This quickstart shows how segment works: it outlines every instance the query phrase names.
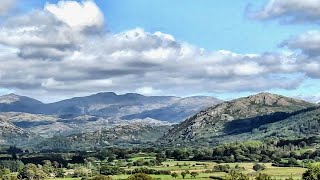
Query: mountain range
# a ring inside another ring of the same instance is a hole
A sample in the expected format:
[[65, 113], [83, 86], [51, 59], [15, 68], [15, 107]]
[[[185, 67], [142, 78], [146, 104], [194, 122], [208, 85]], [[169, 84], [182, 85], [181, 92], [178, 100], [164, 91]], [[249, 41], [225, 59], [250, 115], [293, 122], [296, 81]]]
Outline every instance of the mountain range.
[[269, 93], [261, 93], [228, 101], [223, 101], [213, 97], [200, 96], [183, 98], [171, 96], [146, 96], [131, 93], [120, 95], [109, 92], [95, 94], [90, 96], [73, 98], [54, 103], [46, 104], [31, 98], [11, 94], [0, 97], [0, 125], [1, 130], [0, 139], [2, 144], [17, 144], [23, 146], [31, 144], [38, 149], [50, 149], [61, 148], [78, 149], [111, 146], [153, 145], [162, 146], [211, 146], [229, 142], [253, 140], [262, 140], [272, 138], [293, 138], [319, 135], [318, 131], [320, 127], [320, 105], [296, 99]]
[[[82, 133], [90, 133], [104, 129], [108, 129], [121, 126], [123, 124], [128, 127], [137, 126], [136, 120], [141, 120], [148, 119], [144, 121], [144, 125], [152, 127], [160, 126], [170, 127], [172, 123], [178, 123], [182, 121], [186, 118], [203, 109], [222, 102], [221, 100], [211, 97], [189, 97], [185, 98], [170, 96], [145, 96], [138, 94], [131, 93], [120, 95], [110, 92], [106, 92], [84, 97], [77, 97], [53, 103], [46, 104], [34, 99], [27, 97], [13, 94], [5, 95], [0, 97], [0, 118], [10, 126], [8, 132], [18, 128], [23, 131], [27, 132], [32, 136], [38, 138], [31, 138], [39, 141], [56, 136], [65, 136]], [[22, 140], [21, 142], [28, 142], [23, 138], [24, 135], [17, 134], [16, 136], [2, 135], [0, 139], [3, 143]], [[132, 126], [128, 126], [128, 123], [132, 123]], [[156, 123], [153, 121], [159, 121]]]
[[[271, 131], [268, 137], [272, 136], [276, 137], [280, 137], [280, 133], [286, 132], [285, 130], [288, 126], [283, 126], [285, 121], [287, 125], [291, 123], [299, 126], [299, 123], [304, 123], [307, 118], [314, 118], [307, 113], [313, 112], [318, 116], [318, 105], [313, 103], [268, 93], [259, 93], [259, 94], [224, 102], [204, 110], [187, 119], [186, 120], [170, 130], [165, 136], [161, 138], [161, 142], [172, 144], [196, 144], [200, 143], [204, 145], [217, 144], [227, 142], [267, 138], [261, 135], [264, 130], [273, 127], [277, 127], [277, 131]], [[309, 132], [310, 128], [304, 131]], [[318, 122], [314, 119], [316, 125]], [[278, 122], [279, 126], [275, 126]], [[289, 133], [286, 137], [290, 137]]]

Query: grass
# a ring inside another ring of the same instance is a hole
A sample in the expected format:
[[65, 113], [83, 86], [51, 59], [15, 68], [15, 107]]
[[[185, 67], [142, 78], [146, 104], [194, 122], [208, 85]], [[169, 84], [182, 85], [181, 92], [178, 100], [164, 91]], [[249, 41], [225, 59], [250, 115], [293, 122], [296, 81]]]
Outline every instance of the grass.
[[[217, 163], [212, 162], [186, 161], [179, 161], [169, 160], [165, 162], [161, 166], [149, 167], [145, 167], [147, 168], [159, 170], [167, 170], [172, 172], [176, 172], [180, 175], [177, 179], [183, 179], [180, 173], [183, 171], [187, 170], [191, 172], [198, 172], [199, 174], [196, 179], [199, 180], [203, 180], [207, 179], [208, 180], [210, 176], [220, 177], [224, 177], [228, 174], [221, 172], [205, 173], [206, 170], [212, 170]], [[302, 175], [306, 170], [305, 168], [293, 167], [275, 167], [270, 164], [272, 163], [265, 163], [266, 169], [260, 172], [270, 175], [275, 178], [279, 179], [283, 179], [291, 177], [291, 176], [295, 179], [301, 179]], [[243, 173], [247, 174], [252, 177], [258, 174], [252, 168], [255, 163], [222, 163], [227, 164], [234, 168], [237, 165], [244, 168]], [[150, 175], [157, 179], [164, 179], [162, 180], [173, 179], [171, 175]], [[116, 180], [122, 180], [127, 179], [130, 175], [117, 175], [112, 177]], [[82, 178], [57, 178], [54, 180], [79, 180]], [[135, 159], [142, 158], [147, 159], [151, 159], [147, 156], [138, 156], [133, 158]], [[188, 176], [184, 179], [192, 179], [190, 175], [186, 175]], [[130, 169], [132, 170], [139, 167], [131, 167]]]
[[[221, 176], [225, 176], [227, 174], [223, 173], [200, 173], [199, 176], [197, 176], [196, 180], [204, 180], [209, 178], [209, 176], [215, 175], [221, 177]], [[172, 179], [171, 175], [150, 175], [154, 178], [157, 179], [161, 179], [165, 180], [170, 179], [172, 180], [173, 178]], [[116, 180], [120, 180], [125, 179], [129, 177], [129, 175], [119, 175], [115, 176], [112, 176], [112, 178]], [[195, 179], [190, 177], [192, 176], [188, 175], [184, 178], [187, 179]], [[181, 175], [180, 174], [178, 178], [175, 179], [179, 180], [177, 179], [183, 179]]]
[[[54, 180], [81, 180], [81, 178], [54, 178]], [[48, 180], [53, 180], [51, 179], [45, 179]]]
[[[199, 175], [196, 179], [198, 180], [209, 179], [210, 176], [223, 177], [228, 174], [220, 172], [210, 173], [204, 173], [205, 170], [212, 170], [217, 163], [211, 162], [187, 161], [177, 161], [169, 160], [165, 162], [164, 161], [162, 166], [150, 167], [146, 167], [149, 168], [159, 170], [168, 170], [172, 172], [176, 172], [180, 175], [177, 179], [183, 179], [180, 173], [183, 171], [188, 170], [193, 173], [194, 171], [199, 173]], [[275, 178], [280, 179], [284, 179], [288, 178], [292, 176], [295, 179], [301, 179], [302, 175], [306, 170], [305, 168], [295, 167], [275, 167], [270, 163], [265, 163], [266, 169], [259, 173], [264, 173], [270, 175]], [[234, 168], [237, 165], [246, 169], [242, 172], [253, 177], [258, 174], [252, 168], [255, 163], [222, 163], [227, 164]], [[169, 175], [152, 175], [152, 177], [165, 180], [168, 179], [174, 179]], [[113, 179], [126, 179], [129, 175], [120, 175], [118, 176], [113, 176]], [[191, 179], [190, 174], [184, 179]], [[130, 169], [138, 168], [136, 167], [131, 167]]]

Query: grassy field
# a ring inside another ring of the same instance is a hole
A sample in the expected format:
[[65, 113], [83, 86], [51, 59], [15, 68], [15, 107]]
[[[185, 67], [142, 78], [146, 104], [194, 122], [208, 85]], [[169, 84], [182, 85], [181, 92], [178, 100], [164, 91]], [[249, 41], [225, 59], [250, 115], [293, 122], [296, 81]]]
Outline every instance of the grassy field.
[[[180, 173], [183, 171], [187, 170], [190, 172], [198, 172], [199, 174], [196, 179], [199, 180], [209, 179], [210, 176], [220, 177], [224, 177], [228, 174], [221, 172], [205, 173], [206, 170], [212, 170], [217, 163], [211, 162], [186, 161], [179, 161], [169, 160], [165, 162], [161, 166], [149, 167], [145, 167], [147, 168], [159, 170], [168, 170], [172, 172], [176, 172], [180, 175], [177, 179], [183, 179]], [[296, 167], [275, 167], [270, 164], [272, 163], [265, 163], [266, 169], [260, 172], [273, 176], [278, 179], [283, 179], [288, 178], [292, 176], [295, 179], [301, 179], [302, 175], [307, 169]], [[248, 174], [251, 178], [258, 174], [252, 169], [254, 164], [255, 163], [222, 163], [227, 164], [234, 168], [237, 165], [244, 168], [243, 173]], [[174, 179], [169, 175], [152, 175], [153, 178], [166, 180], [167, 179]], [[120, 180], [128, 178], [129, 175], [117, 175], [112, 177], [116, 180]], [[54, 180], [79, 180], [82, 178], [58, 178]], [[138, 160], [139, 158], [148, 159], [151, 157], [135, 157], [134, 160]], [[126, 168], [126, 170], [132, 170], [139, 167], [132, 166], [134, 167]], [[190, 175], [186, 175], [188, 176], [184, 179], [192, 179]]]
[[[187, 170], [191, 172], [198, 172], [199, 176], [195, 179], [203, 180], [204, 179], [209, 179], [210, 176], [223, 177], [228, 174], [220, 172], [210, 173], [203, 172], [207, 170], [212, 170], [217, 163], [211, 162], [184, 161], [177, 161], [169, 160], [162, 163], [164, 164], [160, 166], [150, 167], [146, 167], [158, 170], [168, 170], [172, 172], [177, 172], [180, 176], [176, 179], [183, 179], [180, 173], [183, 171]], [[265, 163], [266, 169], [260, 172], [270, 175], [279, 179], [283, 179], [288, 178], [292, 176], [295, 179], [301, 179], [302, 175], [307, 169], [296, 167], [275, 167], [270, 164], [272, 163]], [[253, 177], [258, 173], [252, 170], [254, 163], [223, 163], [228, 164], [232, 167], [234, 167], [237, 165], [244, 168], [243, 173], [247, 174]], [[169, 175], [151, 175], [155, 178], [160, 179], [174, 179]], [[117, 176], [113, 176], [113, 179], [126, 179], [129, 175], [119, 175]], [[184, 179], [191, 179], [190, 174]], [[138, 167], [130, 167], [131, 170]]]

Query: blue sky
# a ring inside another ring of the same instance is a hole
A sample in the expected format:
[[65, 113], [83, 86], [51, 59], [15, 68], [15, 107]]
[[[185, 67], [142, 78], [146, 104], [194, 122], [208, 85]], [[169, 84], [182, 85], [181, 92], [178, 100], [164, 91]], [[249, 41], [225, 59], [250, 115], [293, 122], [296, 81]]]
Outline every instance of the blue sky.
[[[45, 64], [60, 72], [67, 72], [62, 64], [67, 64], [68, 68], [77, 68], [87, 76], [80, 80], [70, 76], [61, 77], [57, 75], [49, 74], [45, 75], [33, 72], [26, 72], [28, 78], [32, 79], [32, 82], [24, 84], [26, 77], [16, 78], [24, 83], [19, 83], [15, 80], [0, 84], [0, 94], [15, 92], [39, 98], [54, 93], [54, 96], [41, 99], [45, 101], [52, 101], [79, 95], [85, 95], [100, 91], [115, 91], [119, 93], [136, 92], [148, 95], [176, 95], [180, 96], [201, 95], [208, 95], [217, 96], [224, 99], [229, 99], [262, 91], [267, 91], [316, 101], [320, 100], [319, 85], [320, 76], [315, 68], [320, 63], [315, 56], [309, 56], [310, 48], [305, 43], [309, 35], [299, 39], [299, 35], [312, 30], [317, 32], [318, 24], [314, 20], [320, 17], [310, 17], [302, 13], [309, 12], [308, 5], [304, 5], [305, 10], [301, 7], [290, 9], [293, 5], [287, 0], [283, 1], [277, 0], [273, 1], [265, 0], [256, 1], [252, 0], [243, 0], [239, 1], [229, 0], [220, 1], [206, 0], [98, 0], [92, 1], [104, 17], [103, 27], [108, 31], [103, 33], [105, 37], [111, 34], [117, 36], [125, 36], [136, 33], [147, 37], [142, 42], [131, 39], [136, 45], [127, 49], [119, 49], [95, 60], [103, 65], [96, 68], [94, 73], [90, 73], [92, 69], [83, 70], [86, 65], [76, 67], [68, 63], [76, 52], [86, 52], [88, 44], [95, 38], [78, 32], [71, 28], [72, 33], [83, 38], [81, 50], [76, 49], [60, 52], [62, 48], [50, 49], [50, 53], [59, 51], [59, 57], [61, 61], [56, 61], [56, 56], [43, 57], [48, 51], [35, 46], [29, 47], [28, 52], [24, 52], [30, 43], [16, 43], [0, 42], [0, 59], [10, 55], [1, 51], [1, 47], [17, 52], [17, 63], [28, 63], [32, 70], [36, 64]], [[140, 79], [141, 74], [135, 73], [129, 73], [127, 64], [118, 64], [119, 58], [109, 62], [101, 62], [101, 58], [108, 58], [115, 53], [127, 51], [144, 54], [152, 52], [154, 56], [154, 50], [167, 50], [162, 54], [178, 47], [175, 51], [181, 53], [186, 43], [195, 47], [191, 51], [196, 54], [192, 56], [196, 60], [205, 58], [209, 61], [194, 64], [188, 67], [194, 72], [184, 76], [183, 72], [191, 62], [175, 65], [179, 72], [175, 72], [165, 65], [173, 60], [171, 55], [165, 61], [158, 56], [147, 59], [147, 63], [132, 57], [131, 63], [141, 65], [136, 71], [143, 71], [144, 77]], [[14, 17], [34, 18], [30, 12], [42, 12], [49, 4], [61, 9], [58, 0], [17, 0], [15, 5], [0, 17], [6, 23], [3, 30], [16, 32], [8, 24], [15, 21]], [[105, 84], [95, 84], [96, 88], [72, 93], [62, 85], [69, 83], [86, 84], [81, 89], [97, 81]], [[39, 23], [53, 29], [59, 29], [61, 25], [51, 24], [49, 15], [45, 14], [48, 24], [44, 23], [43, 18]], [[147, 47], [135, 49], [141, 44], [147, 45], [155, 40], [171, 44], [159, 45], [150, 44], [151, 50]], [[52, 48], [50, 37], [40, 37], [42, 41], [46, 41], [44, 47]], [[159, 31], [174, 37], [174, 41], [165, 38], [154, 33]], [[153, 69], [147, 65], [153, 60], [157, 63], [164, 63]], [[276, 9], [280, 6], [286, 10], [281, 14], [276, 14], [272, 8]], [[59, 14], [51, 12], [60, 22], [68, 24]], [[249, 18], [247, 9], [254, 10], [259, 14]], [[96, 53], [110, 47], [97, 47], [91, 50]], [[293, 19], [299, 23], [283, 23], [282, 19]], [[116, 39], [110, 42], [122, 44], [126, 48], [125, 42]], [[102, 46], [109, 43], [108, 41], [99, 41], [98, 45]], [[204, 58], [200, 53], [202, 47], [207, 53]], [[120, 72], [127, 72], [120, 75], [127, 78], [119, 80], [118, 76]], [[289, 40], [284, 43], [286, 47], [278, 47], [284, 40]], [[130, 78], [137, 76], [134, 80], [141, 83], [141, 87]], [[121, 85], [117, 82], [128, 82], [128, 86]], [[92, 14], [84, 8], [82, 14]], [[109, 65], [120, 69], [107, 69]], [[77, 3], [81, 5], [86, 1], [78, 0]], [[35, 54], [23, 56], [23, 53], [30, 53], [30, 52]], [[255, 57], [247, 57], [247, 54], [255, 54]], [[13, 74], [6, 74], [2, 76], [13, 77]], [[47, 60], [42, 62], [34, 57]], [[52, 88], [53, 84], [62, 88]], [[102, 72], [101, 76], [96, 75], [96, 72]], [[157, 75], [154, 70], [162, 72]], [[117, 72], [110, 75], [106, 72]], [[302, 12], [294, 12], [298, 8]], [[4, 73], [10, 69], [2, 69]], [[72, 40], [70, 47], [75, 45]], [[220, 70], [224, 65], [226, 70]], [[99, 69], [104, 65], [106, 69]], [[129, 87], [129, 83], [136, 83]], [[93, 56], [83, 57], [89, 59]], [[73, 9], [67, 9], [70, 13]], [[55, 61], [49, 61], [52, 57]], [[220, 58], [226, 60], [220, 62]], [[18, 72], [22, 69], [14, 69]], [[213, 81], [205, 85], [209, 80]], [[154, 83], [161, 80], [159, 84]], [[235, 70], [241, 66], [240, 70]], [[207, 74], [202, 74], [207, 70]]]
[[[245, 15], [245, 11], [248, 6], [252, 6], [256, 8], [262, 8], [260, 7], [268, 1], [264, 0], [255, 1], [253, 0], [243, 0], [239, 1], [229, 0], [220, 1], [206, 0], [184, 0], [183, 3], [179, 0], [101, 0], [96, 2], [104, 13], [106, 21], [107, 28], [111, 31], [115, 33], [138, 27], [142, 28], [149, 32], [161, 31], [172, 35], [179, 40], [188, 42], [197, 46], [211, 50], [217, 50], [224, 49], [239, 53], [261, 53], [273, 51], [279, 51], [278, 44], [292, 36], [311, 29], [317, 29], [316, 25], [309, 24], [289, 26], [270, 21], [261, 22], [250, 19]], [[26, 11], [36, 8], [42, 8], [45, 3], [57, 3], [58, 0], [31, 0], [20, 5]]]

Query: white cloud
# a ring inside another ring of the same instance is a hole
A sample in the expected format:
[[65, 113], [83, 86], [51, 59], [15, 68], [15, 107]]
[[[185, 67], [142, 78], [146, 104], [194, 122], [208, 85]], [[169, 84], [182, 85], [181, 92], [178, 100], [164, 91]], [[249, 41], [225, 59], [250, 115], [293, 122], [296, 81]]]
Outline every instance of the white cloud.
[[1, 0], [0, 3], [0, 15], [6, 14], [13, 6], [15, 4], [16, 0]]
[[138, 88], [136, 91], [137, 93], [145, 95], [156, 95], [160, 93], [161, 91], [153, 89], [152, 87], [140, 87], [142, 88]]
[[316, 94], [318, 95], [309, 96], [301, 95], [297, 96], [297, 98], [303, 99], [307, 101], [316, 103], [320, 103], [320, 94]]
[[284, 22], [289, 23], [295, 22], [302, 23], [308, 22], [315, 23], [319, 23], [320, 21], [320, 1], [318, 0], [269, 0], [267, 4], [261, 9], [256, 11], [250, 10], [248, 11], [248, 15], [254, 18], [262, 20], [275, 19], [279, 19]]
[[[240, 54], [226, 50], [210, 51], [194, 46], [185, 42], [178, 41], [171, 35], [160, 32], [151, 33], [138, 28], [115, 34], [102, 31], [97, 34], [84, 31], [87, 27], [103, 26], [101, 20], [94, 21], [90, 18], [96, 16], [100, 10], [85, 15], [89, 17], [78, 16], [78, 11], [91, 8], [96, 6], [93, 1], [85, 1], [81, 3], [65, 1], [56, 4], [47, 4], [45, 10], [37, 11], [20, 16], [7, 19], [0, 28], [0, 46], [4, 47], [0, 49], [0, 87], [14, 89], [19, 93], [40, 98], [53, 94], [62, 98], [73, 96], [93, 93], [101, 91], [132, 92], [138, 92], [144, 94], [178, 94], [182, 95], [191, 94], [239, 91], [261, 91], [275, 88], [284, 89], [292, 89], [298, 87], [307, 76], [320, 78], [310, 66], [318, 62], [293, 53]], [[73, 21], [75, 17], [81, 19]], [[63, 16], [64, 12], [69, 15]]]
[[80, 3], [73, 1], [61, 1], [57, 3], [59, 4], [49, 4], [51, 3], [46, 4], [45, 8], [44, 9], [48, 11], [54, 15], [57, 19], [65, 23], [71, 27], [72, 29], [79, 30], [83, 30], [87, 28], [94, 27], [102, 27], [104, 23], [104, 18], [102, 13], [99, 8], [94, 2], [89, 0], [86, 0], [81, 3]]
[[282, 45], [283, 46], [287, 47], [293, 50], [299, 50], [308, 56], [316, 56], [320, 55], [320, 31], [319, 31], [313, 30], [315, 31], [309, 31], [294, 37], [293, 37], [290, 39], [283, 42]]

